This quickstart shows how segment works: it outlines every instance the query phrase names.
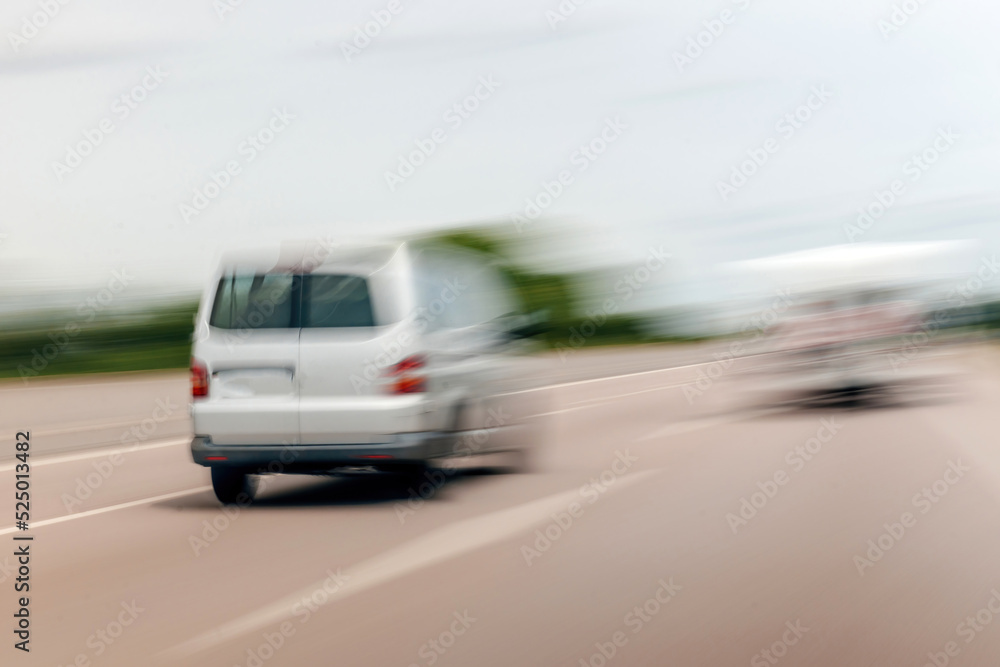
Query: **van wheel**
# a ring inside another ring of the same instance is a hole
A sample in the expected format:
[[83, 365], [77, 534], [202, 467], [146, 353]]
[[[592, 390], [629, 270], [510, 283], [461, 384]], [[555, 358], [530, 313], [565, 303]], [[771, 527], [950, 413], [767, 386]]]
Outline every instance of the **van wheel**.
[[215, 495], [222, 504], [249, 504], [254, 498], [257, 488], [258, 478], [243, 470], [223, 467], [213, 467], [211, 470], [212, 484]]
[[[425, 463], [420, 463], [400, 466], [391, 470], [396, 477], [400, 486], [408, 492], [413, 492], [422, 497], [432, 495], [444, 483], [445, 475], [437, 469]], [[427, 495], [427, 488], [434, 489]]]
[[397, 469], [397, 473], [404, 484], [418, 486], [426, 481], [426, 474], [430, 468], [424, 463], [403, 466]]
[[508, 465], [501, 470], [504, 472], [518, 474], [529, 474], [535, 471], [535, 453], [530, 445], [525, 445], [517, 449], [511, 450], [508, 454]]
[[509, 462], [507, 472], [524, 474], [541, 472], [543, 470], [542, 463], [542, 447], [545, 441], [545, 431], [542, 424], [529, 422], [523, 425], [521, 429], [519, 446], [507, 454]]

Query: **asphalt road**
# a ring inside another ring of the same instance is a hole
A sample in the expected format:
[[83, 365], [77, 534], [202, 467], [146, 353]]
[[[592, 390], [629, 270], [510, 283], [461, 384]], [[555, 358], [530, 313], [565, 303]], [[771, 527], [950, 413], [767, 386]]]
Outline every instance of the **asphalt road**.
[[[187, 370], [157, 372], [0, 380], [0, 433], [12, 433], [30, 426], [35, 441], [34, 453], [47, 454], [115, 445], [131, 447], [175, 436], [188, 436], [191, 430], [188, 414], [189, 387]], [[531, 366], [533, 377], [528, 380], [528, 385], [540, 387], [548, 384], [688, 365], [708, 359], [722, 347], [718, 344], [692, 344], [650, 348], [642, 347], [565, 351], [543, 355]], [[0, 459], [13, 460], [14, 449], [2, 449]]]
[[[182, 416], [141, 440], [108, 448], [136, 417], [151, 418], [157, 398], [185, 396], [184, 376], [136, 376], [110, 381], [72, 381], [95, 408], [57, 418], [73, 391], [59, 380], [31, 387], [36, 399], [50, 393], [49, 411], [4, 413], [9, 444], [16, 430], [33, 429], [31, 531], [13, 529], [14, 459], [0, 460], [0, 544], [0, 607], [6, 620], [2, 665], [506, 665], [989, 665], [1000, 655], [1000, 452], [995, 434], [1000, 391], [1000, 353], [982, 345], [946, 358], [930, 351], [912, 363], [935, 371], [937, 385], [913, 385], [877, 403], [824, 406], [777, 401], [749, 370], [761, 360], [695, 363], [706, 351], [580, 352], [567, 362], [548, 360], [548, 386], [536, 387], [545, 435], [531, 474], [487, 474], [475, 468], [448, 474], [414, 494], [389, 477], [272, 477], [254, 507], [223, 511], [208, 488], [208, 473], [190, 462]], [[30, 547], [30, 655], [14, 649], [16, 561], [14, 536], [34, 535]], [[89, 425], [87, 449], [62, 432], [75, 424]], [[118, 393], [132, 401], [112, 406]]]

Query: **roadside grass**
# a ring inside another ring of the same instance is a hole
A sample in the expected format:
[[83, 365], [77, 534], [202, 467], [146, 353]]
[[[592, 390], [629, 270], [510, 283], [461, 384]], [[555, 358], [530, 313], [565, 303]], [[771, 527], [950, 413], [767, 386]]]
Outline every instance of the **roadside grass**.
[[194, 301], [154, 306], [137, 312], [119, 313], [85, 322], [73, 318], [72, 313], [52, 313], [42, 319], [10, 325], [0, 329], [0, 378], [21, 378], [27, 380], [41, 376], [157, 370], [187, 368], [189, 360], [193, 319], [197, 306]]
[[[183, 369], [189, 366], [191, 340], [197, 304], [193, 298], [101, 315], [85, 322], [72, 311], [48, 313], [30, 320], [14, 317], [0, 324], [0, 378], [21, 378], [25, 380], [41, 376]], [[580, 314], [583, 292], [580, 275], [570, 273], [548, 273], [529, 270], [511, 260], [510, 240], [494, 229], [471, 229], [440, 232], [416, 240], [419, 244], [445, 245], [479, 253], [495, 263], [506, 276], [518, 295], [524, 311], [544, 317], [544, 331], [535, 339], [540, 350], [579, 349], [593, 347], [697, 342], [701, 339], [678, 336], [651, 335], [647, 321], [640, 315], [618, 313], [603, 315], [598, 323]]]

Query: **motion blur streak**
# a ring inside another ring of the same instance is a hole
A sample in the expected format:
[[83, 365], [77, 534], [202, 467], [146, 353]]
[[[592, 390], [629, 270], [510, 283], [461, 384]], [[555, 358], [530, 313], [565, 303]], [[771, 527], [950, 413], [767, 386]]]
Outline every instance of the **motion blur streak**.
[[458, 667], [805, 666], [972, 667], [996, 664], [1000, 649], [1000, 451], [1000, 162], [1000, 3], [983, 0], [670, 0], [282, 0], [6, 0], [0, 6], [0, 664], [4, 667], [315, 667]]

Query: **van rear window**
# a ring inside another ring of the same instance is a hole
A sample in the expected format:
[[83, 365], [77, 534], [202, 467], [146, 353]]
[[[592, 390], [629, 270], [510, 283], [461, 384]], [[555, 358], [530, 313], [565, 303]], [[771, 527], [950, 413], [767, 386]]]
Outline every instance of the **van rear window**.
[[302, 327], [330, 327], [337, 328], [370, 327], [376, 325], [367, 281], [360, 276], [315, 274], [303, 276], [303, 290]]
[[256, 275], [234, 275], [223, 277], [220, 281], [210, 318], [210, 325], [224, 329], [257, 329], [288, 328], [294, 326], [294, 309], [295, 277], [290, 274], [258, 274]]
[[350, 275], [300, 275], [268, 273], [226, 276], [220, 280], [209, 321], [212, 326], [225, 329], [262, 329], [307, 327], [312, 328], [351, 328], [375, 326], [375, 317], [367, 280], [362, 277]]

